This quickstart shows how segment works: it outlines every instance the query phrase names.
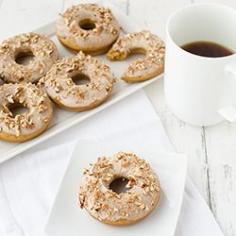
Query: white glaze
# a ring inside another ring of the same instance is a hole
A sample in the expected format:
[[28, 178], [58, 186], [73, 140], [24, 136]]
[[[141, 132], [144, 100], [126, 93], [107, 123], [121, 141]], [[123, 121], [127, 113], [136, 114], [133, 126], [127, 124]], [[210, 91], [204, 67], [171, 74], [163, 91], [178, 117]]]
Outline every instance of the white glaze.
[[[63, 106], [71, 109], [84, 110], [96, 104], [100, 103], [110, 95], [114, 81], [114, 77], [110, 69], [107, 65], [101, 63], [95, 58], [88, 55], [86, 56], [81, 52], [75, 56], [67, 58], [64, 58], [56, 63], [47, 74], [44, 78], [40, 80], [40, 84], [43, 84], [49, 96], [57, 103]], [[80, 73], [84, 74], [89, 77], [90, 81], [88, 84], [80, 85], [76, 85], [73, 81], [71, 77], [74, 75]]]
[[[2, 42], [0, 46], [0, 74], [1, 78], [8, 82], [16, 83], [24, 81], [25, 82], [35, 82], [44, 75], [50, 69], [52, 65], [58, 58], [58, 52], [56, 47], [52, 41], [48, 37], [44, 36], [34, 33], [28, 33], [24, 34], [21, 34], [8, 39]], [[30, 61], [28, 65], [23, 65], [16, 63], [15, 59], [18, 53], [23, 53], [29, 51], [33, 52], [34, 59]]]
[[[23, 83], [19, 84], [5, 84], [0, 87], [0, 133], [8, 135], [12, 135], [18, 137], [22, 135], [30, 135], [36, 132], [44, 127], [51, 119], [52, 113], [52, 108], [51, 103], [49, 99], [44, 91], [39, 89], [33, 84], [26, 84]], [[12, 114], [8, 106], [15, 104], [13, 103], [18, 103], [28, 108], [28, 112], [14, 116]]]
[[[72, 45], [76, 45], [76, 47], [82, 50], [90, 50], [94, 51], [105, 48], [110, 45], [115, 41], [119, 34], [120, 28], [118, 23], [110, 11], [110, 10], [99, 6], [95, 4], [78, 4], [80, 5], [73, 6], [65, 11], [59, 18], [56, 25], [56, 31], [59, 38], [63, 38], [68, 44], [67, 46]], [[88, 19], [95, 23], [95, 28], [91, 30], [85, 30], [80, 27], [79, 22], [83, 20]]]
[[[112, 223], [122, 220], [132, 223], [143, 218], [149, 214], [153, 209], [155, 207], [160, 195], [160, 185], [158, 180], [148, 163], [138, 157], [132, 153], [127, 153], [119, 152], [110, 158], [104, 157], [98, 158], [97, 162], [88, 169], [85, 170], [80, 190], [79, 200], [82, 208], [84, 207], [90, 214], [99, 220]], [[130, 180], [127, 185], [129, 188], [128, 192], [118, 194], [109, 189], [109, 184], [118, 177], [124, 177]]]

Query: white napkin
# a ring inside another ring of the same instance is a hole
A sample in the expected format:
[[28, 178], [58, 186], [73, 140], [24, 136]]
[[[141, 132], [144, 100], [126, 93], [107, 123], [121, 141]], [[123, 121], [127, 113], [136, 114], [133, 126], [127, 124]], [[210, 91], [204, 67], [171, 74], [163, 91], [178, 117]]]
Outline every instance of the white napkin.
[[[110, 137], [128, 129], [132, 130], [144, 127], [150, 131], [150, 137], [154, 137], [159, 144], [157, 148], [165, 150], [173, 150], [171, 146], [159, 119], [156, 115], [150, 103], [143, 92], [139, 92], [97, 115], [65, 132], [32, 149], [5, 163], [0, 166], [0, 235], [7, 236], [34, 236], [39, 235], [43, 227], [58, 187], [69, 160], [70, 155], [73, 148], [73, 141], [82, 138], [93, 138]], [[189, 179], [186, 185], [184, 200], [176, 232], [176, 236], [193, 236], [197, 235], [206, 236], [212, 235], [219, 236], [223, 235], [220, 230], [206, 204]]]

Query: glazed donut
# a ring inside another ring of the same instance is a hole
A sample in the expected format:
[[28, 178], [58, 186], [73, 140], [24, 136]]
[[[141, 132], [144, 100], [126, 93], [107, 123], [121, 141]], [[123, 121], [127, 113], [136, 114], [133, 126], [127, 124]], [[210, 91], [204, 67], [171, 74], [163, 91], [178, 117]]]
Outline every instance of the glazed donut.
[[[58, 52], [56, 47], [54, 43], [50, 39], [45, 36], [40, 35], [35, 33], [24, 33], [26, 34], [21, 34], [3, 41], [0, 47], [0, 77], [7, 82], [16, 83], [23, 82], [35, 82], [44, 75], [49, 70], [52, 65], [58, 58]], [[26, 65], [18, 64], [15, 60], [23, 55], [32, 55], [35, 57]]]
[[[52, 118], [53, 113], [53, 109], [50, 100], [44, 91], [36, 87], [36, 85], [24, 83], [16, 84], [8, 83], [10, 84], [5, 84], [0, 87], [0, 139], [3, 140], [13, 142], [23, 142], [31, 139], [37, 136], [46, 130]], [[14, 116], [10, 109], [19, 105], [25, 107], [29, 110], [24, 113]]]
[[96, 4], [79, 4], [68, 9], [61, 15], [57, 22], [56, 27], [56, 33], [59, 39], [63, 44], [69, 48], [77, 51], [81, 50], [85, 53], [92, 54], [100, 54], [105, 52], [109, 49], [112, 44], [118, 37], [120, 32], [120, 28], [116, 20], [110, 10], [103, 7], [101, 7]]
[[[79, 199], [80, 207], [86, 209], [89, 213], [92, 216], [103, 223], [114, 225], [126, 225], [135, 223], [150, 214], [157, 205], [160, 197], [160, 186], [159, 181], [148, 163], [134, 154], [130, 153], [119, 152], [112, 157], [111, 158], [103, 157], [98, 158], [97, 162], [84, 171], [79, 193]], [[116, 192], [112, 190], [113, 183], [121, 178], [127, 181], [126, 187], [126, 192]]]
[[148, 31], [144, 31], [136, 33], [131, 33], [120, 37], [115, 43], [112, 47], [107, 54], [108, 59], [113, 60], [123, 60], [127, 58], [130, 54], [137, 53], [141, 53], [146, 55], [143, 59], [139, 59], [131, 63], [128, 68], [126, 72], [123, 74], [122, 79], [129, 83], [136, 82], [147, 80], [159, 75], [159, 74], [163, 73], [164, 67], [164, 59], [165, 49], [164, 42], [157, 36], [152, 34]]
[[[46, 76], [39, 81], [39, 85], [44, 87], [47, 93], [53, 101], [63, 108], [68, 110], [75, 111], [81, 111], [88, 110], [95, 107], [99, 105], [107, 99], [111, 95], [114, 79], [113, 74], [108, 66], [99, 62], [96, 58], [84, 54], [81, 52], [75, 56], [63, 59], [54, 64]], [[79, 85], [74, 82], [72, 78], [77, 75], [86, 75], [89, 79], [89, 83]]]

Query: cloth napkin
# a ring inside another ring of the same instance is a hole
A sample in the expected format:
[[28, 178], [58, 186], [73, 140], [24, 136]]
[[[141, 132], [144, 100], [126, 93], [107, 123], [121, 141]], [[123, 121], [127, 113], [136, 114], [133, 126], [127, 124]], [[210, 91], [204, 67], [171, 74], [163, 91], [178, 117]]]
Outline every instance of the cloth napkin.
[[[42, 230], [48, 216], [48, 213], [70, 158], [75, 140], [83, 138], [98, 138], [111, 137], [128, 130], [139, 130], [141, 127], [149, 130], [150, 136], [155, 138], [158, 144], [157, 148], [166, 151], [174, 151], [158, 118], [149, 101], [142, 91], [131, 96], [84, 122], [60, 134], [5, 163], [0, 166], [0, 236], [32, 236], [43, 235]], [[208, 236], [212, 235], [217, 236], [223, 236], [208, 207], [189, 178], [187, 179], [182, 208], [177, 227], [175, 236]]]

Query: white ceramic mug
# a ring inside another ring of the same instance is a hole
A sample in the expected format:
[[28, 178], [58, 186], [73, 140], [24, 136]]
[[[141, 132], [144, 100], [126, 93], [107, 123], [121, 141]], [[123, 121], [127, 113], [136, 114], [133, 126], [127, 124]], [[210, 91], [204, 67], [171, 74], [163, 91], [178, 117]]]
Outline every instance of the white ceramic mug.
[[168, 105], [175, 115], [185, 122], [195, 125], [206, 126], [215, 124], [224, 120], [232, 121], [236, 121], [236, 54], [224, 57], [213, 58], [194, 55], [186, 51], [181, 48], [184, 44], [199, 41], [212, 41], [228, 48], [236, 52], [236, 10], [226, 6], [217, 4], [193, 4], [179, 10], [171, 15], [168, 21], [166, 28], [167, 37], [166, 42], [165, 75], [165, 93]]

